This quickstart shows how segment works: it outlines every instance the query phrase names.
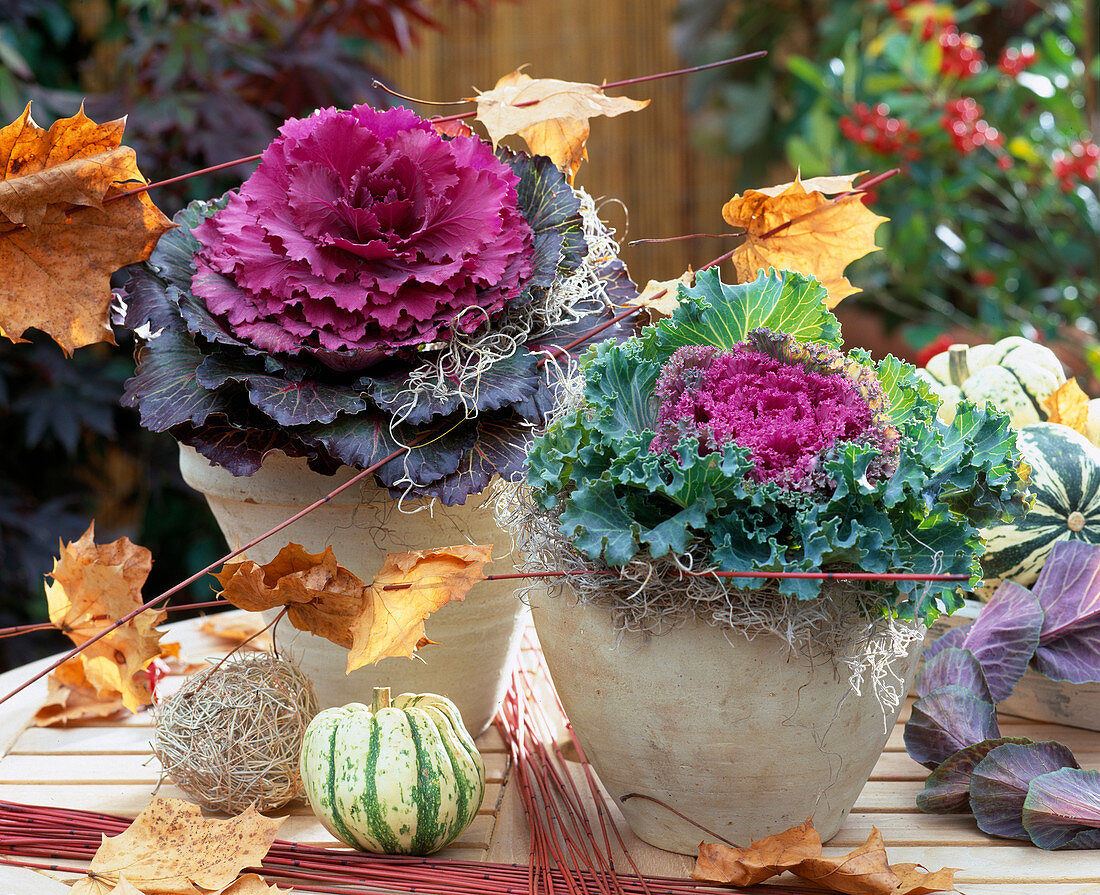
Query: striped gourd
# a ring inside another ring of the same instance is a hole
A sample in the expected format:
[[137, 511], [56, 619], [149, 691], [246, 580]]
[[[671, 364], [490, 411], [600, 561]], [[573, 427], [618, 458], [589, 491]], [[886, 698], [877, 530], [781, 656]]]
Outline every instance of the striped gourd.
[[1017, 445], [1024, 459], [1032, 467], [1030, 489], [1035, 497], [1034, 507], [1024, 516], [1013, 524], [1002, 524], [982, 531], [988, 545], [982, 561], [987, 583], [983, 595], [999, 580], [1008, 579], [1026, 585], [1034, 582], [1054, 543], [1064, 540], [1078, 540], [1100, 544], [1100, 449], [1070, 427], [1053, 423], [1037, 423], [1023, 427], [1017, 434]]
[[327, 830], [350, 846], [375, 853], [424, 855], [436, 851], [456, 839], [475, 818], [484, 796], [484, 764], [452, 701], [434, 694], [401, 694], [390, 703], [389, 688], [376, 688], [371, 706], [355, 703], [322, 711], [310, 723], [304, 736], [300, 759], [301, 777], [312, 809]]

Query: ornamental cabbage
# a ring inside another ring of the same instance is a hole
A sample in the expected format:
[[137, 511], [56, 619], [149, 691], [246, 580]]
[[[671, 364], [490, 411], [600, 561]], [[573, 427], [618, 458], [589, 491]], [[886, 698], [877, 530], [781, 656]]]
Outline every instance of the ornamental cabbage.
[[[980, 580], [981, 528], [994, 518], [1010, 521], [1025, 512], [1021, 461], [1005, 414], [967, 405], [950, 425], [936, 418], [936, 400], [909, 365], [890, 357], [876, 364], [862, 349], [841, 353], [839, 323], [824, 305], [825, 290], [813, 279], [788, 271], [763, 274], [754, 282], [728, 287], [709, 269], [698, 273], [694, 287], [680, 287], [680, 305], [672, 315], [623, 343], [603, 342], [582, 358], [583, 397], [576, 406], [563, 407], [530, 450], [527, 480], [534, 499], [576, 551], [597, 567], [620, 567], [675, 556], [681, 566], [729, 571], [818, 572], [822, 569], [957, 574]], [[904, 581], [878, 589], [882, 612], [906, 619], [930, 619], [963, 603], [953, 582]], [[782, 578], [779, 592], [808, 600], [820, 593], [820, 580]], [[733, 577], [738, 588], [761, 588], [764, 579]]]
[[517, 206], [517, 176], [478, 138], [461, 136], [446, 140], [408, 109], [377, 110], [362, 104], [349, 110], [323, 109], [305, 119], [289, 119], [263, 154], [259, 166], [223, 208], [192, 231], [202, 247], [196, 254], [192, 291], [235, 337], [265, 352], [359, 352], [360, 366], [403, 347], [420, 345], [476, 328], [519, 296], [531, 271], [532, 230]]

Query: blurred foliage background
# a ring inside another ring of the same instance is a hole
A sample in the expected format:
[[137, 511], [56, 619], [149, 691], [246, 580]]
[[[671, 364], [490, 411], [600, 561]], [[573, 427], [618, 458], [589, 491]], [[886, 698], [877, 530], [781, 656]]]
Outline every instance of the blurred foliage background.
[[[1100, 396], [1100, 202], [1097, 195], [1098, 74], [1095, 3], [992, 0], [960, 4], [897, 0], [775, 0], [766, 4], [724, 0], [561, 0], [557, 3], [425, 0], [4, 0], [0, 5], [0, 118], [11, 122], [31, 100], [40, 125], [84, 107], [96, 121], [129, 115], [126, 136], [148, 178], [161, 179], [260, 152], [283, 120], [326, 105], [390, 104], [374, 78], [429, 99], [453, 99], [529, 61], [535, 75], [597, 81], [637, 76], [767, 48], [765, 60], [645, 85], [653, 106], [642, 114], [602, 122], [583, 176], [626, 203], [633, 239], [722, 230], [720, 206], [732, 193], [815, 174], [902, 169], [873, 196], [875, 210], [893, 219], [878, 235], [884, 249], [850, 267], [848, 276], [866, 290], [841, 304], [848, 341], [914, 358], [954, 340], [976, 342], [1019, 333], [1051, 343], [1092, 394]], [[120, 330], [119, 345], [84, 348], [69, 360], [47, 339], [0, 349], [0, 627], [46, 618], [42, 581], [61, 540], [76, 539], [94, 516], [100, 542], [126, 535], [153, 550], [155, 563], [146, 594], [158, 593], [220, 556], [223, 543], [205, 506], [179, 479], [173, 443], [147, 434], [117, 402], [132, 367], [132, 345]], [[669, 278], [720, 253], [713, 240], [696, 240], [623, 250], [636, 279]], [[251, 168], [240, 166], [158, 189], [155, 201], [170, 215], [193, 197], [211, 197], [239, 184]], [[60, 639], [0, 639], [0, 669], [65, 645]], [[869, 344], [852, 321], [883, 331], [892, 341]], [[181, 599], [208, 599], [210, 586], [200, 581]]]

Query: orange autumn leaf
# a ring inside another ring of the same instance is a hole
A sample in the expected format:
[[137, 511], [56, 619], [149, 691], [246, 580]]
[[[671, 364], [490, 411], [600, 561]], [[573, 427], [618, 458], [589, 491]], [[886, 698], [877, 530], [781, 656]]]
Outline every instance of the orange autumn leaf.
[[928, 871], [917, 864], [903, 863], [893, 865], [893, 869], [900, 881], [899, 886], [891, 895], [929, 895], [936, 892], [949, 892], [956, 891], [954, 884], [954, 874], [958, 871], [954, 868], [945, 868], [935, 871]]
[[0, 287], [0, 334], [15, 342], [31, 327], [47, 332], [67, 353], [96, 341], [114, 341], [108, 322], [111, 274], [123, 265], [147, 259], [161, 234], [174, 226], [144, 193], [104, 203], [106, 199], [146, 182], [137, 167], [134, 151], [121, 145], [125, 119], [96, 124], [81, 111], [72, 117], [57, 120], [47, 131], [32, 121], [29, 103], [21, 116], [0, 131], [0, 253], [0, 267], [6, 272]]
[[[338, 563], [330, 546], [319, 554], [311, 554], [298, 544], [290, 543], [270, 562], [262, 566], [250, 561], [226, 564], [216, 576], [222, 588], [222, 596], [240, 608], [255, 612], [286, 605], [288, 618], [294, 626], [327, 639], [349, 650], [348, 671], [388, 656], [412, 656], [419, 647], [431, 642], [425, 636], [423, 622], [431, 612], [453, 599], [462, 600], [470, 586], [482, 579], [481, 566], [488, 561], [491, 548], [462, 546], [431, 551], [390, 554], [371, 587]], [[387, 591], [382, 588], [393, 583], [409, 583], [409, 587]]]
[[236, 619], [231, 622], [224, 622], [220, 620], [211, 619], [204, 621], [200, 628], [201, 632], [229, 642], [237, 646], [243, 646], [249, 649], [267, 650], [270, 645], [270, 636], [264, 632], [265, 624], [262, 620], [245, 617]]
[[[362, 615], [352, 631], [353, 641], [347, 665], [347, 672], [390, 656], [412, 656], [420, 646], [430, 642], [425, 635], [424, 621], [429, 614], [452, 600], [463, 600], [470, 588], [485, 578], [482, 567], [491, 560], [491, 546], [458, 545], [453, 547], [389, 554], [371, 585], [371, 613]], [[386, 585], [409, 585], [397, 590], [385, 590]]]
[[819, 836], [810, 819], [799, 825], [752, 843], [748, 848], [701, 842], [692, 878], [704, 882], [740, 886], [755, 885], [787, 871], [819, 887], [849, 895], [927, 895], [932, 892], [955, 891], [953, 882], [954, 868], [928, 872], [912, 864], [902, 864], [892, 867], [888, 862], [881, 835], [875, 827], [865, 844], [841, 857], [824, 857]]
[[1085, 435], [1089, 414], [1089, 396], [1080, 388], [1075, 378], [1071, 378], [1041, 402], [1049, 415], [1048, 422], [1066, 425], [1080, 433]]
[[[95, 545], [93, 522], [79, 540], [63, 546], [49, 576], [54, 580], [46, 588], [50, 620], [79, 646], [142, 605], [141, 590], [152, 566], [151, 552], [123, 538], [106, 545]], [[155, 627], [165, 616], [164, 610], [150, 610], [140, 613], [128, 622], [85, 648], [72, 662], [82, 673], [82, 681], [73, 668], [67, 681], [71, 685], [89, 686], [102, 695], [118, 692], [128, 709], [135, 712], [152, 701], [142, 671], [162, 653], [159, 642], [162, 635]]]
[[479, 93], [475, 100], [477, 104], [477, 118], [485, 126], [494, 145], [513, 133], [523, 138], [533, 154], [548, 156], [572, 180], [586, 156], [586, 144], [590, 131], [589, 119], [598, 116], [612, 117], [647, 107], [650, 101], [606, 96], [598, 85], [549, 79], [534, 79], [518, 70], [499, 79], [492, 90]]
[[821, 854], [821, 840], [809, 819], [800, 825], [751, 843], [747, 849], [712, 843], [701, 843], [696, 864], [691, 877], [700, 881], [739, 886], [754, 885], [800, 865], [804, 860]]
[[723, 208], [723, 218], [729, 225], [745, 229], [745, 242], [735, 250], [731, 259], [740, 282], [751, 282], [761, 271], [790, 269], [816, 277], [828, 291], [827, 305], [832, 308], [848, 295], [858, 291], [842, 274], [850, 263], [879, 248], [873, 240], [877, 226], [889, 219], [871, 213], [858, 195], [827, 197], [850, 191], [857, 174], [796, 181], [765, 189], [749, 190], [730, 199]]
[[114, 837], [104, 838], [88, 869], [89, 873], [73, 886], [71, 895], [107, 895], [124, 879], [144, 895], [208, 895], [212, 892], [231, 891], [243, 868], [258, 866], [270, 848], [284, 818], [267, 818], [250, 807], [240, 815], [227, 819], [204, 818], [198, 805], [178, 799], [153, 798], [126, 830]]
[[[73, 683], [66, 678], [64, 669], [71, 663], [66, 663], [58, 668], [58, 672], [49, 676], [47, 683], [47, 698], [33, 716], [33, 724], [38, 727], [65, 725], [73, 721], [108, 718], [124, 710], [121, 693], [114, 691], [97, 692], [94, 688]], [[78, 675], [83, 678], [82, 669]]]

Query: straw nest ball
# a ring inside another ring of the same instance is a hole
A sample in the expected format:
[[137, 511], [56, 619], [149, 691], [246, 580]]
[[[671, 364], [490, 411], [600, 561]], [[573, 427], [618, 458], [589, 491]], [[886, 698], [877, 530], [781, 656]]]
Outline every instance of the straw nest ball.
[[301, 794], [303, 789], [297, 763], [305, 729], [318, 710], [318, 701], [310, 681], [290, 660], [268, 653], [244, 654], [206, 672], [194, 675], [180, 690], [157, 706], [154, 751], [161, 763], [164, 775], [171, 778], [181, 789], [205, 807], [236, 815], [252, 804], [259, 810], [275, 809]]

